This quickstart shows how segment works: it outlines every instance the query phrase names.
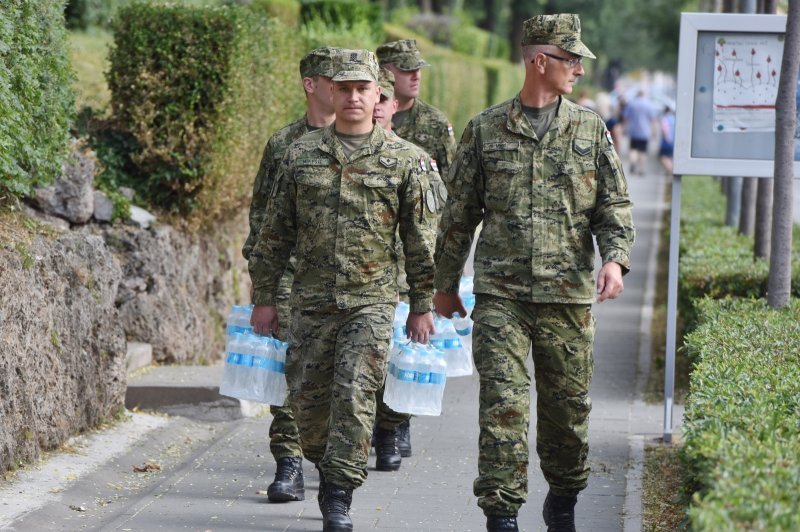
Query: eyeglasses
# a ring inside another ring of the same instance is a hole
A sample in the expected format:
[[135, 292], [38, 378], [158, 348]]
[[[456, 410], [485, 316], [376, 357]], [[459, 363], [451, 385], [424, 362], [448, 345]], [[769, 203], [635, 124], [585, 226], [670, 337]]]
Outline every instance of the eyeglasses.
[[539, 52], [546, 56], [566, 63], [570, 68], [574, 68], [582, 63], [582, 57], [578, 56], [579, 57], [567, 58], [561, 57], [556, 55], [545, 52]]

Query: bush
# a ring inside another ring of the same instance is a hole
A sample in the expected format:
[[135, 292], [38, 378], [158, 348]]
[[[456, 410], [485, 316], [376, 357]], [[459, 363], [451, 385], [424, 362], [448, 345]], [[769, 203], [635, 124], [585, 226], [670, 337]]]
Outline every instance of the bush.
[[115, 43], [110, 55], [111, 68], [108, 78], [112, 96], [113, 119], [120, 129], [129, 133], [140, 149], [130, 156], [134, 166], [134, 186], [140, 195], [166, 211], [191, 216], [190, 223], [208, 224], [235, 213], [246, 205], [264, 143], [271, 133], [302, 113], [303, 103], [297, 72], [301, 43], [296, 31], [240, 6], [202, 8], [176, 5], [154, 5], [137, 3], [121, 9], [115, 25]]
[[800, 530], [800, 515], [796, 510], [800, 505], [800, 302], [795, 298], [786, 309], [772, 310], [762, 301], [734, 299], [716, 300], [706, 299], [699, 306], [700, 326], [686, 338], [686, 348], [697, 361], [691, 379], [683, 425], [684, 442], [682, 458], [686, 466], [685, 488], [695, 493], [690, 516], [694, 530]]
[[254, 11], [258, 12], [271, 18], [275, 18], [290, 27], [295, 28], [300, 27], [300, 4], [295, 0], [253, 0], [249, 7]]
[[[695, 302], [705, 297], [722, 298], [732, 296], [750, 298], [766, 297], [769, 268], [768, 260], [754, 259], [753, 252], [754, 243], [752, 238], [738, 233], [736, 229], [724, 225], [725, 201], [717, 183], [711, 178], [693, 177], [685, 180], [685, 188], [682, 198], [684, 205], [681, 218], [681, 249], [678, 296], [679, 309], [687, 332], [695, 327], [697, 315], [694, 307]], [[794, 297], [800, 296], [800, 255], [796, 250], [793, 262], [792, 293]]]
[[[383, 36], [383, 12], [380, 4], [370, 3], [363, 0], [301, 0], [300, 17], [302, 24], [308, 24], [315, 20], [331, 27], [347, 29], [363, 25], [368, 28], [367, 32], [371, 35], [369, 41], [380, 42]], [[356, 48], [368, 48], [366, 43]]]
[[7, 0], [2, 7], [2, 22], [0, 26], [0, 194], [4, 190], [17, 197], [28, 195], [34, 185], [47, 183], [60, 173], [61, 165], [68, 150], [68, 128], [74, 105], [74, 97], [71, 86], [73, 77], [67, 54], [66, 32], [63, 25], [62, 5], [57, 2], [41, 2], [33, 0]]

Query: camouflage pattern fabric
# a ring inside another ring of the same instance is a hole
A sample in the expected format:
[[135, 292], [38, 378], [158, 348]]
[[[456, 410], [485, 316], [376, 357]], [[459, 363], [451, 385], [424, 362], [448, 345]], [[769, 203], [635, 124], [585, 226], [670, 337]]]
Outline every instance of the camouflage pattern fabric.
[[394, 304], [397, 298], [395, 241], [398, 231], [404, 246], [411, 312], [423, 313], [431, 310], [433, 271], [432, 245], [435, 238], [436, 206], [429, 184], [436, 175], [419, 155], [419, 149], [377, 126], [363, 145], [347, 159], [332, 126], [302, 136], [289, 147], [273, 189], [266, 221], [250, 257], [249, 266], [253, 287], [253, 302], [257, 305], [272, 305], [276, 304], [280, 277], [293, 249], [297, 262], [291, 297], [292, 307], [310, 308], [334, 305], [341, 309], [353, 308], [380, 303]]
[[[266, 215], [268, 198], [280, 163], [289, 145], [309, 130], [305, 116], [282, 128], [272, 135], [266, 144], [254, 183], [252, 200], [249, 213], [250, 231], [242, 250], [243, 256], [248, 260]], [[302, 456], [298, 431], [293, 414], [288, 405], [283, 406], [271, 405], [270, 410], [273, 416], [269, 431], [271, 453], [275, 459]], [[295, 261], [293, 257], [281, 278], [277, 298], [280, 322], [284, 332], [288, 331], [290, 326], [289, 300], [293, 278]], [[319, 68], [320, 62], [316, 55], [309, 54], [309, 68]]]
[[594, 320], [589, 305], [540, 304], [517, 301], [479, 294], [474, 312], [474, 360], [480, 376], [479, 439], [479, 475], [473, 484], [479, 505], [487, 515], [515, 516], [527, 497], [528, 439], [531, 377], [525, 364], [531, 345], [537, 392], [537, 449], [542, 472], [556, 495], [573, 496], [586, 487], [589, 474], [588, 460], [588, 419], [592, 404], [588, 395], [592, 374], [592, 346], [594, 334]]
[[[436, 162], [438, 171], [443, 180], [447, 180], [449, 167], [453, 160], [456, 150], [456, 145], [452, 127], [447, 118], [441, 111], [420, 99], [416, 98], [402, 125], [393, 129], [394, 134], [424, 149]], [[436, 182], [437, 200], [443, 203], [446, 201], [448, 192], [443, 181]]]
[[327, 481], [346, 488], [358, 488], [367, 477], [366, 468], [375, 413], [375, 392], [385, 380], [394, 309], [394, 305], [384, 303], [343, 310], [334, 305], [309, 309], [293, 308], [289, 351], [287, 355], [287, 379], [290, 391], [289, 399], [295, 413], [301, 436], [302, 449], [306, 458], [320, 467]]
[[442, 292], [457, 293], [462, 269], [470, 250], [475, 229], [481, 221], [483, 226], [474, 259], [475, 279], [474, 292], [528, 302], [586, 304], [594, 301], [594, 234], [603, 262], [618, 262], [626, 273], [630, 266], [629, 253], [634, 240], [634, 231], [627, 185], [620, 161], [608, 138], [604, 123], [597, 114], [562, 97], [556, 118], [542, 140], [538, 140], [523, 112], [518, 97], [488, 109], [470, 121], [462, 137], [451, 173], [450, 196], [443, 215], [437, 247], [435, 288]]
[[394, 64], [400, 69], [406, 71], [417, 70], [424, 67], [431, 66], [422, 57], [416, 45], [416, 40], [412, 39], [404, 39], [385, 43], [379, 46], [375, 51], [381, 66], [388, 64]]
[[581, 40], [581, 27], [578, 15], [572, 14], [556, 14], [554, 15], [537, 15], [523, 22], [523, 29], [522, 46], [542, 44], [555, 45], [564, 50], [580, 56], [594, 59], [596, 57]]

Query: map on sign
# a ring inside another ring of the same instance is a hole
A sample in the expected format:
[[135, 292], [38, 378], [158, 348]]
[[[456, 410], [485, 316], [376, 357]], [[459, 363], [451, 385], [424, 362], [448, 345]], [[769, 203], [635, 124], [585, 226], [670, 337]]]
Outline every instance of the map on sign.
[[775, 132], [775, 103], [777, 95], [784, 41], [784, 35], [756, 35], [750, 36], [740, 35], [718, 35], [715, 39], [713, 84], [713, 131], [718, 132], [730, 133], [743, 132]]

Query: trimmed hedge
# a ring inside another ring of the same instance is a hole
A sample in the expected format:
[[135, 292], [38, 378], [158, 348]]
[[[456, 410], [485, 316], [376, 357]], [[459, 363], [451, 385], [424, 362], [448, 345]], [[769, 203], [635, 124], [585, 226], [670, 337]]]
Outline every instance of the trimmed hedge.
[[[314, 21], [321, 21], [329, 26], [342, 28], [345, 30], [365, 24], [371, 34], [371, 40], [381, 41], [383, 33], [383, 11], [381, 5], [363, 0], [300, 0], [300, 19], [302, 24], [308, 24]], [[366, 43], [361, 47], [367, 47]]]
[[734, 299], [716, 300], [706, 299], [699, 304], [700, 324], [686, 339], [686, 349], [697, 362], [691, 377], [683, 425], [684, 443], [681, 453], [686, 469], [685, 486], [694, 493], [690, 517], [693, 530], [800, 530], [800, 423], [800, 301], [793, 299], [788, 307], [779, 310], [770, 309], [764, 301]]
[[302, 44], [297, 31], [240, 6], [198, 8], [189, 6], [135, 3], [120, 10], [115, 25], [115, 43], [110, 54], [111, 69], [108, 76], [114, 120], [132, 136], [139, 149], [131, 155], [137, 192], [165, 211], [190, 216], [190, 223], [203, 225], [232, 215], [245, 207], [264, 143], [271, 133], [303, 113], [303, 94], [299, 84], [297, 70]]
[[62, 162], [68, 151], [69, 124], [74, 108], [74, 97], [71, 85], [73, 77], [67, 53], [66, 32], [63, 23], [63, 4], [59, 2], [41, 2], [37, 0], [5, 0], [0, 17], [0, 195], [4, 190], [18, 197], [30, 194], [33, 186], [46, 183], [60, 174]]
[[[684, 180], [682, 199], [680, 262], [678, 296], [679, 309], [687, 332], [696, 326], [697, 312], [694, 307], [695, 302], [705, 297], [722, 298], [730, 296], [750, 298], [766, 297], [769, 261], [753, 258], [753, 238], [738, 233], [737, 229], [724, 225], [725, 211], [725, 198], [718, 183], [709, 177], [691, 177]], [[792, 297], [800, 297], [800, 253], [795, 245], [792, 280]]]

